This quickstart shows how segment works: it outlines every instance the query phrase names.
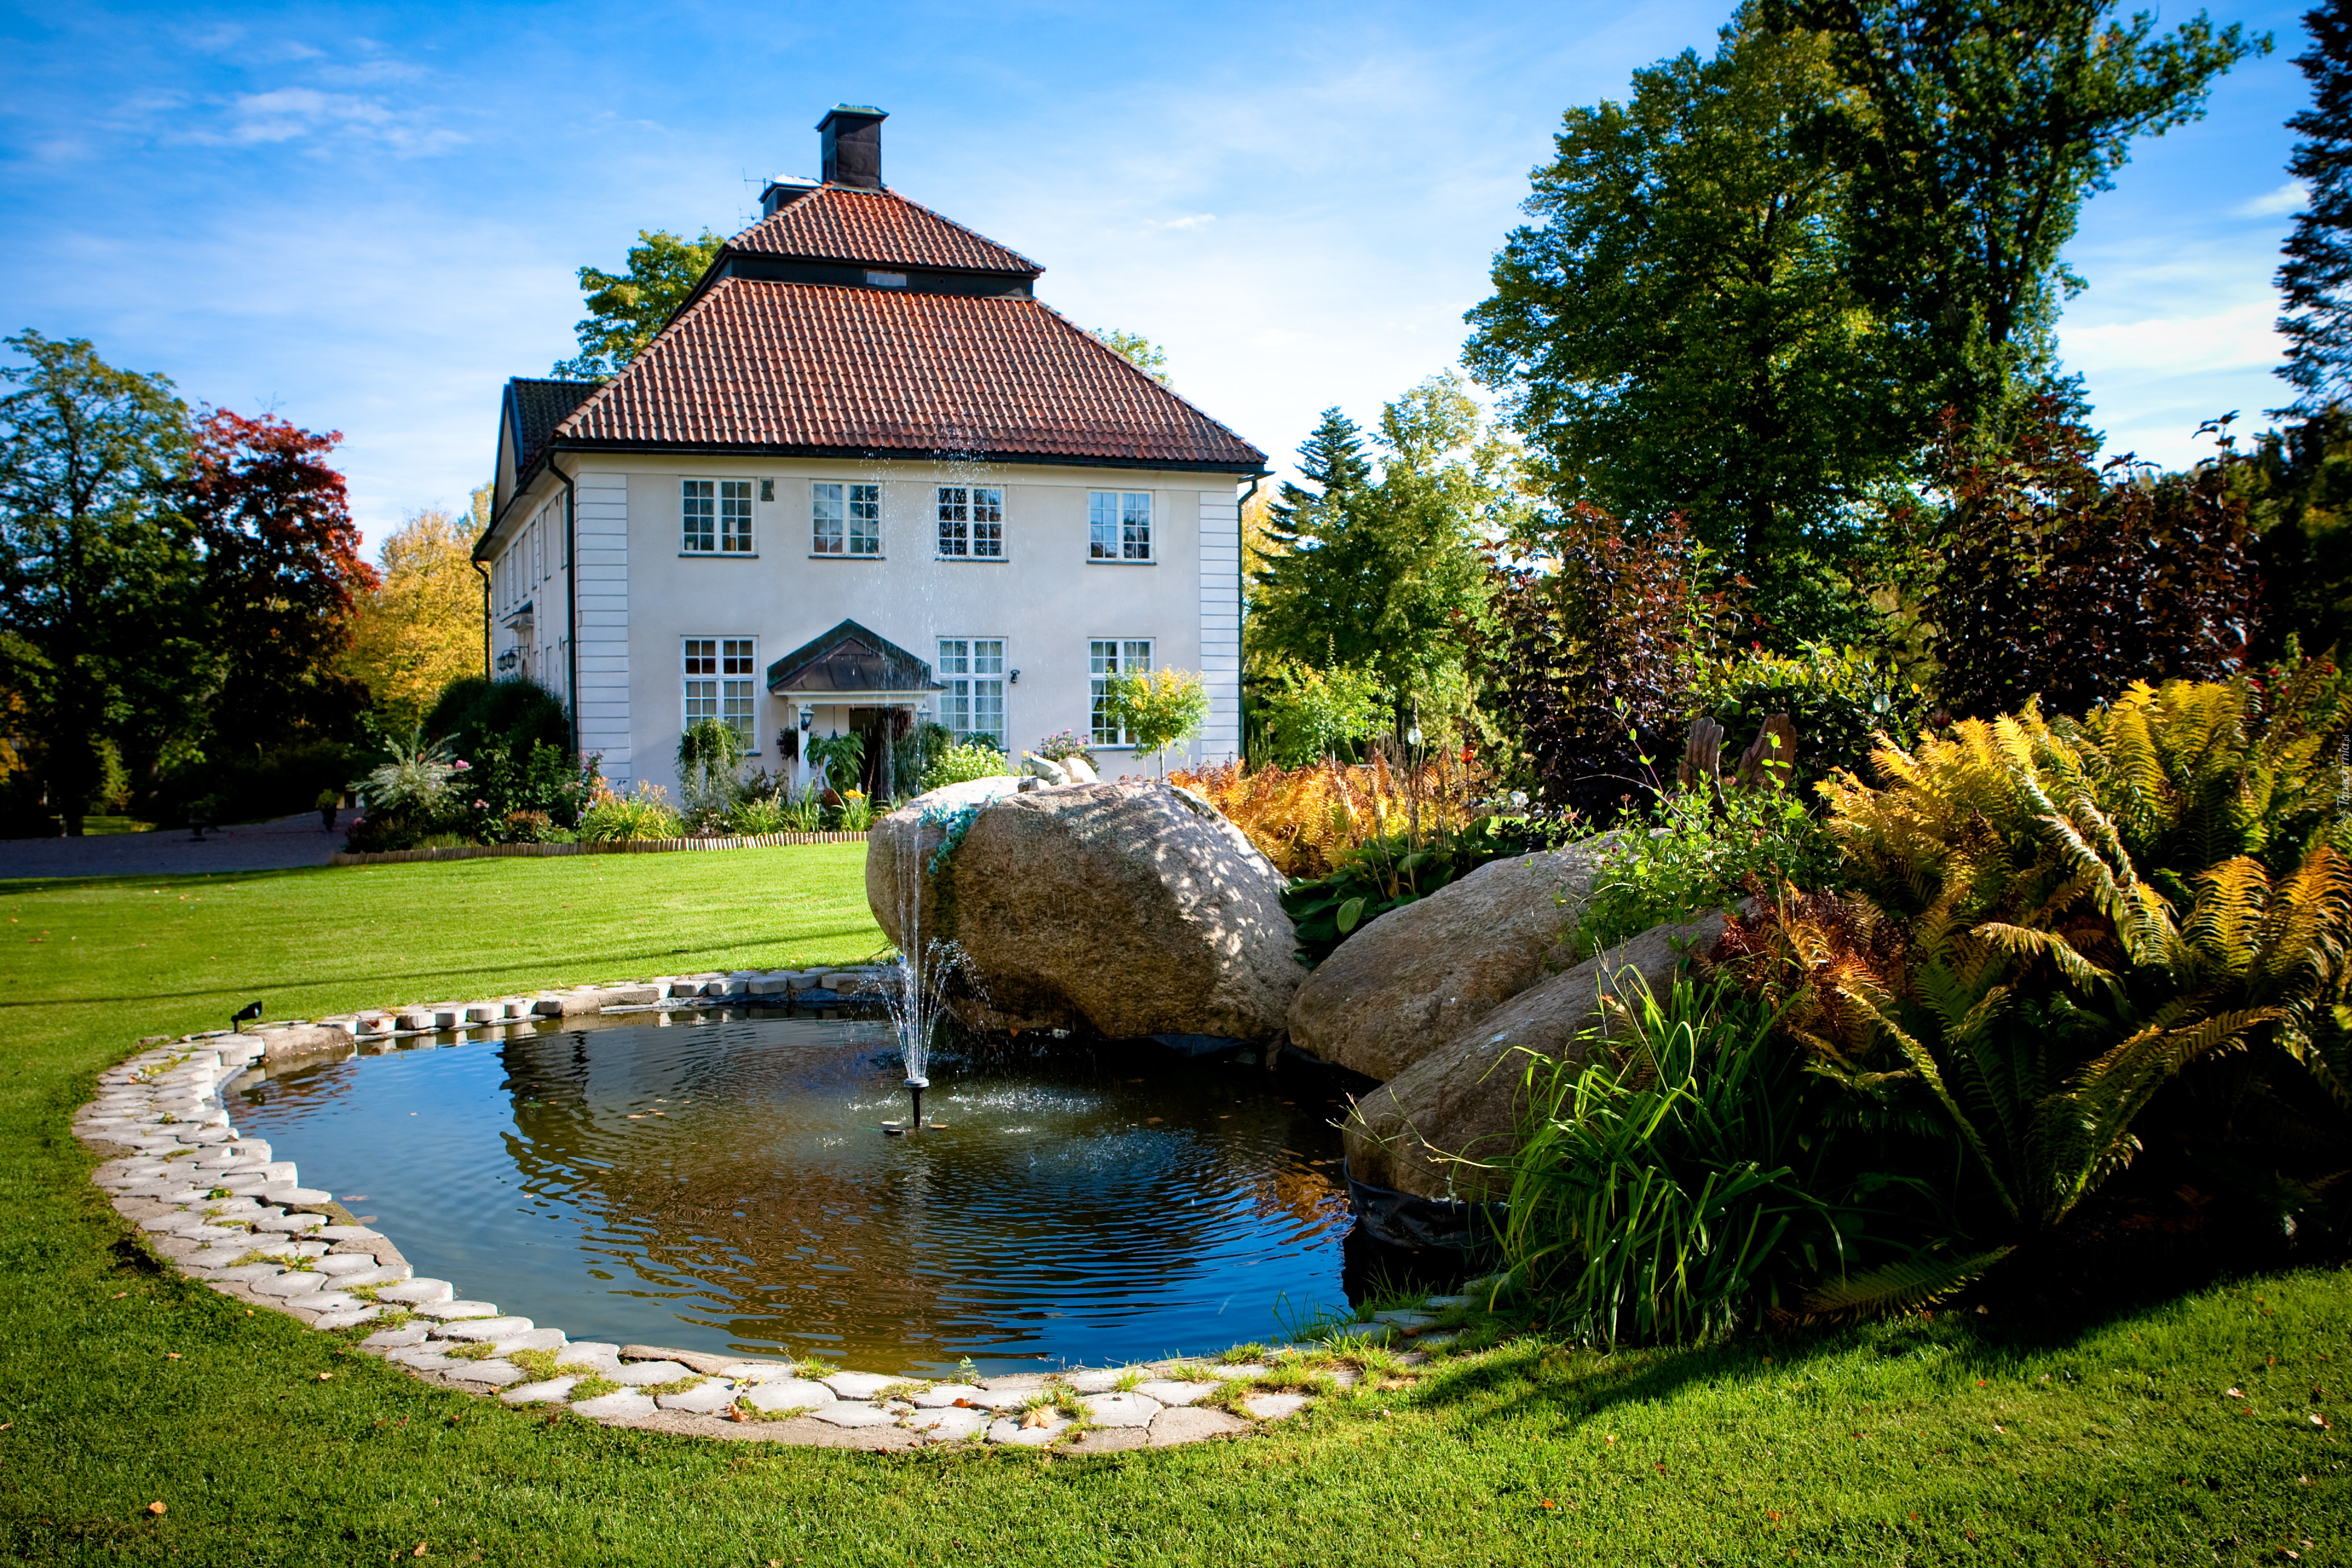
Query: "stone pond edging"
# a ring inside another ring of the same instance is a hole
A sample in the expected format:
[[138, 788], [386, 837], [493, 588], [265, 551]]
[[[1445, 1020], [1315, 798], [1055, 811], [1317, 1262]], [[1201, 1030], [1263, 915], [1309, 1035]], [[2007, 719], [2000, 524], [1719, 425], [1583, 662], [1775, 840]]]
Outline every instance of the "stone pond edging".
[[[92, 1175], [159, 1258], [250, 1308], [274, 1310], [322, 1331], [371, 1330], [358, 1344], [425, 1380], [512, 1405], [547, 1405], [610, 1424], [704, 1436], [887, 1450], [966, 1441], [1090, 1454], [1247, 1435], [1313, 1404], [1312, 1392], [1249, 1389], [1269, 1366], [1180, 1359], [1118, 1368], [943, 1381], [838, 1370], [821, 1363], [580, 1342], [461, 1294], [451, 1281], [418, 1278], [390, 1237], [353, 1221], [327, 1191], [299, 1186], [295, 1166], [232, 1127], [221, 1089], [250, 1068], [448, 1030], [502, 1034], [517, 1020], [708, 1005], [761, 996], [824, 1003], [882, 990], [889, 972], [863, 968], [669, 977], [480, 1001], [372, 1010], [323, 1020], [141, 1042], [149, 1047], [100, 1075], [98, 1097], [75, 1113], [74, 1132], [104, 1158]], [[1331, 1336], [1382, 1342], [1401, 1333], [1423, 1336], [1398, 1362], [1416, 1364], [1452, 1336], [1428, 1331], [1467, 1298], [1432, 1298], [1428, 1311], [1393, 1311]], [[1341, 1366], [1317, 1373], [1332, 1387], [1350, 1387], [1357, 1373]], [[1268, 1362], [1328, 1348], [1307, 1344], [1269, 1352]]]
[[489, 858], [546, 858], [582, 855], [667, 853], [867, 842], [868, 833], [841, 831], [590, 842], [445, 846], [372, 852], [337, 851], [328, 863], [335, 867], [463, 860]]

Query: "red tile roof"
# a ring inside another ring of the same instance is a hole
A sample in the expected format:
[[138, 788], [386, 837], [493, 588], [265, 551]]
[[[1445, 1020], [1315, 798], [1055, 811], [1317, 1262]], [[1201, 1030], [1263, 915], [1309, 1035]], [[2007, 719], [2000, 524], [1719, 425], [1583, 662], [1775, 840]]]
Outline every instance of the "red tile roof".
[[1045, 306], [1031, 299], [986, 298], [727, 278], [717, 279], [619, 375], [564, 420], [555, 433], [560, 442], [623, 447], [790, 449], [825, 454], [962, 456], [1256, 470], [1265, 455]]
[[870, 191], [828, 184], [814, 189], [729, 241], [729, 248], [739, 253], [812, 260], [1014, 274], [1034, 278], [1044, 270], [1037, 263], [889, 190]]

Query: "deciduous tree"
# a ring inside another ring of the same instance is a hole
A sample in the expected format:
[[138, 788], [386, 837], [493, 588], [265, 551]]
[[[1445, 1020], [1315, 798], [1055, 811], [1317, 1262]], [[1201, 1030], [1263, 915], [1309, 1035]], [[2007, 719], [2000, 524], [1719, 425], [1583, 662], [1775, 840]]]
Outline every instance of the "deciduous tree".
[[1549, 489], [1564, 508], [1591, 504], [1644, 529], [1675, 515], [1755, 588], [1751, 598], [1781, 640], [1854, 630], [1864, 585], [1851, 573], [1868, 514], [1855, 503], [1876, 484], [1904, 470], [1927, 428], [1923, 411], [1908, 395], [1879, 321], [1861, 304], [1838, 236], [1847, 179], [1798, 144], [1801, 132], [1838, 90], [1824, 42], [1806, 33], [1767, 31], [1746, 15], [1726, 28], [1712, 59], [1689, 52], [1636, 73], [1627, 101], [1570, 110], [1525, 207], [1538, 222], [1515, 230], [1493, 266], [1494, 296], [1474, 310], [1465, 362], [1481, 381], [1504, 392]]
[[471, 565], [472, 527], [446, 511], [428, 508], [412, 514], [380, 547], [380, 582], [362, 598], [345, 669], [366, 684], [395, 733], [416, 726], [453, 679], [481, 673], [483, 630], [480, 582]]
[[102, 361], [86, 339], [51, 340], [28, 330], [5, 341], [26, 363], [0, 368], [0, 379], [16, 389], [0, 397], [0, 682], [21, 705], [25, 722], [39, 747], [49, 804], [74, 835], [110, 772], [110, 753], [126, 742], [151, 763], [156, 745], [197, 722], [218, 673], [198, 589], [202, 570], [192, 527], [178, 507], [180, 476], [192, 442], [188, 412], [166, 377], [117, 369]]
[[224, 671], [213, 710], [213, 729], [239, 746], [284, 738], [291, 729], [337, 734], [367, 705], [367, 690], [337, 668], [352, 640], [358, 597], [376, 586], [376, 574], [359, 555], [360, 534], [349, 513], [344, 477], [326, 462], [341, 434], [308, 432], [272, 416], [251, 418], [215, 409], [197, 425], [184, 504], [204, 552], [204, 602]]
[[564, 380], [604, 381], [618, 374], [648, 344], [686, 300], [725, 243], [721, 237], [707, 229], [693, 241], [666, 231], [639, 231], [639, 244], [628, 250], [625, 273], [613, 274], [590, 266], [579, 268], [578, 279], [590, 314], [576, 325], [580, 354], [554, 365], [551, 374]]

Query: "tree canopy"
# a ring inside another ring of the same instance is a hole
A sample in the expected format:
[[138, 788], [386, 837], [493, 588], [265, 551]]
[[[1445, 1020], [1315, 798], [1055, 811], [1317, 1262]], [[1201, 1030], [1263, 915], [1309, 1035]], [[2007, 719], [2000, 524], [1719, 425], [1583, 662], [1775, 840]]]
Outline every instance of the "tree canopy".
[[553, 365], [551, 374], [561, 379], [601, 382], [618, 374], [648, 344], [685, 301], [726, 242], [709, 229], [692, 241], [664, 230], [639, 231], [639, 243], [627, 252], [625, 273], [613, 274], [587, 265], [577, 275], [589, 313], [576, 326], [580, 354]]
[[2307, 184], [2307, 199], [2284, 247], [2286, 259], [2276, 275], [2286, 309], [2277, 326], [2289, 343], [2287, 363], [2280, 373], [2300, 394], [2291, 412], [2315, 416], [2332, 404], [2352, 404], [2352, 0], [2327, 0], [2303, 17], [2314, 41], [2294, 61], [2312, 84], [2313, 103], [2286, 122], [2300, 135], [2288, 171]]
[[1918, 416], [1878, 320], [1862, 306], [1839, 237], [1846, 178], [1798, 143], [1817, 106], [1838, 93], [1825, 43], [1810, 34], [1769, 32], [1745, 17], [1726, 30], [1711, 60], [1688, 52], [1635, 74], [1629, 101], [1570, 110], [1525, 207], [1540, 223], [1515, 229], [1493, 267], [1495, 295], [1474, 310], [1465, 362], [1482, 382], [1503, 391], [1549, 489], [1562, 506], [1595, 505], [1643, 528], [1679, 513], [1702, 541], [1754, 584], [1769, 621], [1793, 620], [1801, 636], [1836, 616], [1816, 602], [1851, 546], [1853, 503], [1874, 484], [1903, 471], [1918, 437]]
[[476, 517], [463, 520], [439, 509], [415, 511], [379, 548], [380, 579], [360, 606], [355, 636], [343, 667], [367, 685], [394, 731], [404, 731], [420, 723], [452, 680], [482, 674], [483, 629], [479, 576], [471, 567], [471, 547], [488, 499], [487, 487], [475, 496]]
[[1166, 370], [1167, 358], [1163, 349], [1146, 337], [1115, 329], [1091, 331], [1090, 335], [1164, 385], [1171, 384]]

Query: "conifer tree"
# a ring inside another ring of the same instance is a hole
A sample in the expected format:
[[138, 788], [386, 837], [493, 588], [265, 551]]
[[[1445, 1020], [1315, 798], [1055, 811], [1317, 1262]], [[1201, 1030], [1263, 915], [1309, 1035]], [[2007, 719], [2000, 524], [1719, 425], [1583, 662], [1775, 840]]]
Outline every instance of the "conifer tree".
[[[1361, 429], [1337, 406], [1324, 410], [1316, 429], [1299, 447], [1301, 476], [1314, 488], [1310, 489], [1287, 480], [1281, 484], [1278, 501], [1269, 510], [1266, 531], [1278, 552], [1296, 549], [1311, 528], [1309, 521], [1319, 506], [1339, 503], [1345, 494], [1371, 481], [1371, 465], [1364, 452]], [[1266, 573], [1260, 573], [1257, 579], [1262, 584], [1269, 581]]]
[[2314, 39], [2310, 49], [2294, 58], [2312, 85], [2314, 103], [2286, 123], [2301, 135], [2288, 170], [2306, 184], [2310, 196], [2283, 249], [2286, 258], [2276, 276], [2287, 310], [2277, 326], [2290, 342], [2287, 363], [2280, 374], [2302, 395], [2289, 412], [2315, 416], [2332, 403], [2352, 400], [2352, 0], [2327, 0], [2303, 18]]

